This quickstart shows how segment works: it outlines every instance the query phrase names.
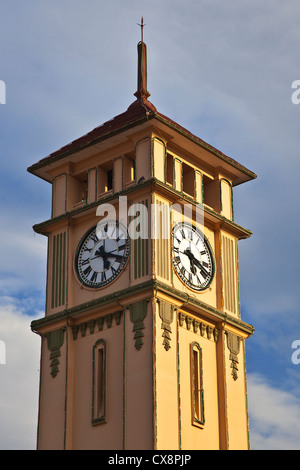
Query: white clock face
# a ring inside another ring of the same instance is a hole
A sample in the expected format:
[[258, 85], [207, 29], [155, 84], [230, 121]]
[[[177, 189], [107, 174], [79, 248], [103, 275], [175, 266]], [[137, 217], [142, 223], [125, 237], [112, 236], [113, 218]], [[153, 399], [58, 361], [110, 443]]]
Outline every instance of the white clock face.
[[198, 291], [206, 289], [212, 281], [214, 274], [214, 266], [213, 257], [209, 246], [203, 234], [193, 226], [185, 223], [179, 223], [173, 229], [173, 265], [180, 279], [189, 287]]
[[75, 263], [77, 274], [81, 282], [88, 287], [99, 288], [107, 285], [115, 279], [122, 271], [128, 259], [129, 253], [129, 241], [127, 231], [121, 224], [113, 221], [99, 224], [88, 232], [80, 243], [77, 252]]

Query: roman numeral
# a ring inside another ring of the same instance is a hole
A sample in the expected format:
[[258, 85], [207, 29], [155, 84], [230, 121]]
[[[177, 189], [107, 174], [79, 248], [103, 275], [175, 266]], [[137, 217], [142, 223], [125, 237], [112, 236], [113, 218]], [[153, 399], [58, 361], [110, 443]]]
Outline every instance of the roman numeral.
[[94, 271], [92, 275], [91, 280], [93, 282], [97, 282], [97, 279], [98, 273]]
[[111, 267], [112, 275], [113, 276], [115, 276], [117, 272], [117, 270], [113, 267]]
[[120, 263], [122, 261], [123, 257], [123, 255], [121, 255], [115, 254], [117, 255], [114, 255], [115, 260]]
[[92, 270], [92, 269], [89, 265], [83, 272], [86, 277], [89, 275]]
[[81, 262], [82, 266], [89, 264], [89, 259], [90, 258], [86, 259]]

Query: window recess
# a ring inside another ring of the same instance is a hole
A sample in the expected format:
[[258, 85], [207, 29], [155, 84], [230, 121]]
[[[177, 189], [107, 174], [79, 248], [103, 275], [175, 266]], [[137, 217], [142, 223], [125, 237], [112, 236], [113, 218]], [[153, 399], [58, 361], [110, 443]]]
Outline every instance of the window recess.
[[105, 422], [106, 416], [106, 343], [104, 339], [99, 339], [95, 344], [93, 348], [93, 389], [92, 412], [92, 425], [99, 424]]
[[125, 187], [130, 184], [132, 184], [135, 180], [135, 157], [134, 153], [129, 153], [125, 155], [124, 156], [124, 183]]
[[195, 172], [194, 168], [184, 163], [182, 163], [182, 191], [193, 198], [195, 197]]
[[202, 427], [205, 421], [204, 414], [204, 398], [203, 381], [202, 358], [202, 349], [198, 343], [192, 343], [190, 351], [191, 359], [191, 390], [192, 412], [192, 424], [198, 426]]
[[172, 155], [168, 154], [166, 155], [165, 168], [165, 182], [169, 184], [173, 187], [174, 185], [174, 159]]
[[111, 161], [108, 165], [104, 165], [99, 167], [98, 170], [98, 187], [99, 195], [101, 195], [106, 192], [112, 191], [113, 185], [113, 165]]

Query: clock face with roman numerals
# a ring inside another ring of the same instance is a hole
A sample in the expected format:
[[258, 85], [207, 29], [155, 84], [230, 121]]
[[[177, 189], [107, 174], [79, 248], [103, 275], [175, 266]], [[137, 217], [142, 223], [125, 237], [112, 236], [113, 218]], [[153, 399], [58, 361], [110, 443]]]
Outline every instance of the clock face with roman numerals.
[[93, 288], [99, 288], [107, 285], [113, 281], [122, 271], [126, 264], [129, 254], [129, 243], [128, 234], [126, 228], [117, 222], [113, 221], [100, 223], [91, 229], [84, 237], [79, 245], [76, 256], [75, 265], [78, 277], [83, 285]]
[[185, 223], [179, 223], [173, 229], [173, 265], [179, 277], [186, 285], [192, 289], [199, 291], [206, 289], [212, 281], [214, 274], [214, 263], [212, 253], [208, 244], [203, 234], [192, 225]]

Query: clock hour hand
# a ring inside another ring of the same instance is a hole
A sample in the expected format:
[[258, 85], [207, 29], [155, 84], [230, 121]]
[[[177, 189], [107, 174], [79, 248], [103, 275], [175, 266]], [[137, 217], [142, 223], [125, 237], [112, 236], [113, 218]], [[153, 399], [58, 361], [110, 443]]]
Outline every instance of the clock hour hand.
[[107, 269], [109, 268], [111, 264], [108, 260], [108, 253], [106, 252], [105, 251], [103, 246], [101, 245], [95, 253], [95, 257], [97, 257], [99, 256], [103, 258], [104, 268]]
[[97, 251], [95, 253], [96, 256], [101, 256], [103, 259], [104, 263], [104, 267], [107, 269], [109, 268], [111, 264], [108, 260], [108, 258], [113, 257], [115, 258], [117, 262], [121, 262], [123, 258], [123, 255], [119, 255], [118, 253], [114, 253], [112, 252], [117, 250], [112, 250], [111, 252], [107, 252], [105, 251], [103, 246], [101, 245]]
[[194, 262], [196, 266], [200, 269], [202, 276], [206, 278], [209, 274], [206, 270], [202, 265], [199, 260], [194, 257]]
[[[194, 256], [190, 249], [185, 249], [184, 252], [181, 253], [185, 254], [189, 259], [192, 267], [192, 262], [194, 267], [196, 265], [200, 270], [203, 277], [206, 278], [209, 274], [206, 270], [202, 265], [198, 259]], [[192, 269], [193, 274], [195, 274], [195, 273]], [[194, 268], [195, 270], [195, 267]]]

